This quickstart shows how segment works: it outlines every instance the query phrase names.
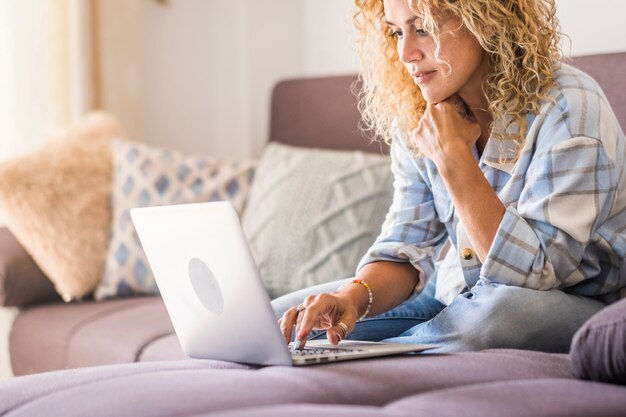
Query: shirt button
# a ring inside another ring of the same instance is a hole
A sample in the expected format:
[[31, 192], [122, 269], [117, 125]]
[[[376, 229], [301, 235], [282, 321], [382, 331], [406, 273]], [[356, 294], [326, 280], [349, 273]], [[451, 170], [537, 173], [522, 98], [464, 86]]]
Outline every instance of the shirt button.
[[467, 260], [471, 260], [473, 257], [473, 253], [472, 249], [468, 248], [464, 248], [461, 254], [463, 259], [467, 261]]

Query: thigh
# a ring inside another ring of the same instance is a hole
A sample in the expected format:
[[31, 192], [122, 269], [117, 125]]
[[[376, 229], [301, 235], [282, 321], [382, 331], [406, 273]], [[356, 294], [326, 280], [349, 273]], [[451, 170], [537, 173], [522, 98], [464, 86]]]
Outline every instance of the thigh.
[[599, 301], [557, 290], [542, 291], [490, 283], [479, 282], [472, 290], [457, 296], [453, 302], [435, 317], [408, 330], [399, 337], [387, 339], [391, 341], [405, 343], [432, 343], [441, 345], [435, 352], [474, 351], [490, 348], [511, 348], [535, 350], [550, 352], [567, 352], [575, 332], [589, 317], [606, 305]]

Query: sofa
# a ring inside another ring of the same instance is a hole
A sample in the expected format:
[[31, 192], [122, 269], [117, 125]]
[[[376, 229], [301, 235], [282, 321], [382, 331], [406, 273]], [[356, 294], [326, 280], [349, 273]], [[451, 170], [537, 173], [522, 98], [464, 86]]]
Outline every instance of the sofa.
[[[201, 416], [321, 415], [402, 416], [406, 415], [467, 416], [626, 416], [626, 300], [615, 302], [590, 319], [576, 335], [569, 355], [505, 349], [442, 355], [427, 354], [355, 361], [299, 368], [268, 367], [186, 358], [179, 346], [163, 304], [158, 296], [139, 296], [97, 301], [88, 298], [78, 302], [64, 302], [44, 273], [8, 228], [0, 228], [0, 304], [17, 312], [11, 326], [8, 343], [11, 368], [16, 377], [0, 382], [0, 415], [15, 416], [42, 415], [126, 415]], [[299, 146], [384, 153], [387, 148], [361, 132], [355, 98], [350, 89], [355, 76], [339, 76], [281, 81], [272, 94], [269, 141]], [[591, 74], [603, 87], [621, 125], [626, 127], [626, 53], [576, 57], [572, 64]]]

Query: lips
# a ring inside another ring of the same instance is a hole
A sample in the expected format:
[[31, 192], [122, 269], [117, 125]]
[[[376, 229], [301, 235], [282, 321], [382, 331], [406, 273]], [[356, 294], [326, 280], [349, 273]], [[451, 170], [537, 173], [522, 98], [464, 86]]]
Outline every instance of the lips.
[[419, 77], [424, 75], [427, 74], [434, 72], [434, 70], [430, 71], [411, 71], [411, 75], [414, 77]]
[[421, 84], [425, 83], [431, 79], [434, 75], [437, 72], [433, 70], [434, 71], [417, 71], [413, 72], [413, 71], [410, 73], [414, 80], [416, 84]]

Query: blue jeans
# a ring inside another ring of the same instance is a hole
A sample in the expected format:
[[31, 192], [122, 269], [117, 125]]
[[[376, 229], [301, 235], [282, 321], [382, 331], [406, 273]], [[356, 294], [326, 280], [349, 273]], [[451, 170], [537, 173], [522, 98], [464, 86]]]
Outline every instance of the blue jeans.
[[[474, 351], [491, 348], [510, 348], [534, 350], [549, 352], [568, 352], [572, 337], [578, 328], [592, 315], [605, 306], [602, 302], [586, 297], [558, 290], [542, 291], [479, 281], [472, 289], [456, 297], [450, 305], [446, 306], [434, 299], [435, 283], [434, 279], [427, 284], [422, 292], [386, 313], [360, 321], [346, 339], [394, 342], [398, 343], [437, 344], [439, 348], [427, 352], [432, 353]], [[285, 295], [272, 301], [277, 318], [281, 317], [284, 311], [302, 302], [306, 296], [335, 291], [346, 279], [316, 286]], [[311, 333], [310, 339], [325, 338], [325, 331]]]

